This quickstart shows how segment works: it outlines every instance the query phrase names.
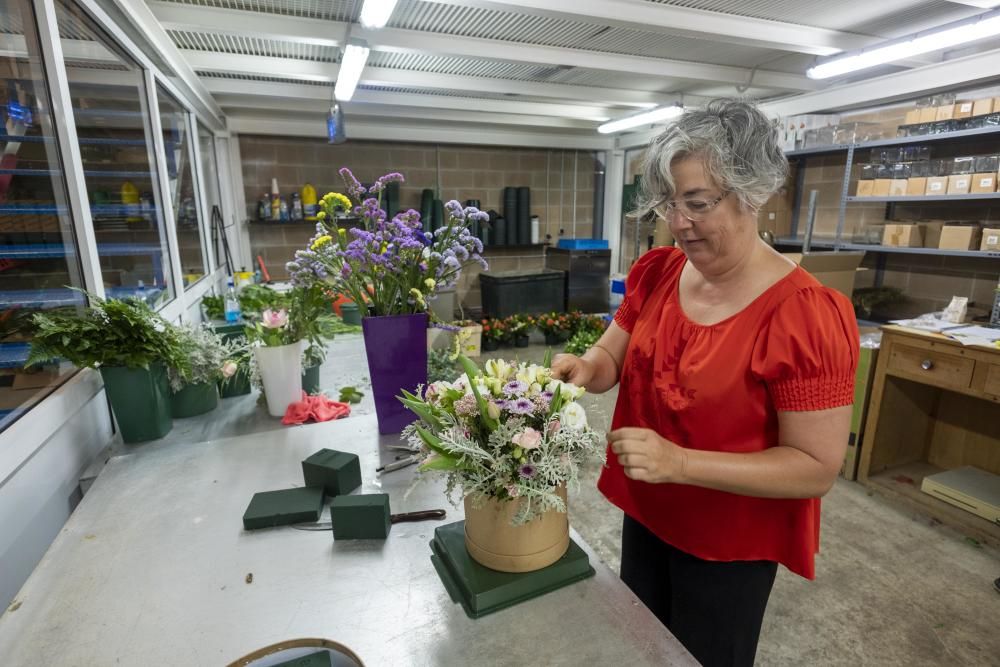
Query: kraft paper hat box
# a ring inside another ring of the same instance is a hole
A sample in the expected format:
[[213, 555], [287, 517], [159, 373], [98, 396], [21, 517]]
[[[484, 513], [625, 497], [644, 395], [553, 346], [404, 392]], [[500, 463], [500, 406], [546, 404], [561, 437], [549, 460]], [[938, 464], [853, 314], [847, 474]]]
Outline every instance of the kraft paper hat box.
[[971, 189], [972, 177], [971, 177], [974, 167], [974, 157], [959, 157], [953, 159], [948, 180], [947, 194], [968, 194]]
[[387, 539], [391, 525], [391, 518], [388, 494], [362, 494], [360, 495], [343, 495], [334, 497], [331, 503], [331, 518], [335, 540], [358, 539]]
[[864, 256], [864, 252], [853, 252], [844, 251], [840, 252], [781, 253], [797, 263], [825, 286], [835, 289], [850, 298], [853, 292], [856, 275], [859, 270], [859, 266]]
[[991, 113], [994, 109], [993, 98], [982, 98], [974, 101], [973, 108], [973, 116], [979, 116]]
[[876, 165], [869, 164], [861, 165], [860, 174], [855, 196], [861, 197], [866, 196], [872, 196], [874, 192]]
[[978, 225], [945, 225], [941, 231], [941, 236], [938, 249], [967, 250], [973, 250], [978, 248], [980, 236], [980, 229]]
[[884, 227], [883, 234], [882, 245], [893, 247], [921, 247], [923, 243], [922, 230], [918, 225], [914, 224], [888, 223]]
[[991, 193], [996, 191], [997, 187], [997, 173], [1000, 166], [1000, 156], [994, 155], [976, 157], [974, 161], [974, 173], [971, 188], [971, 193]]
[[908, 188], [908, 181], [911, 171], [911, 165], [908, 163], [899, 163], [892, 165], [892, 178], [889, 191], [889, 196], [905, 196]]
[[922, 221], [916, 224], [921, 228], [923, 241], [923, 247], [928, 248], [938, 248], [940, 240], [941, 232], [945, 223], [942, 221]]
[[892, 168], [888, 165], [881, 164], [875, 166], [875, 178], [873, 192], [873, 196], [881, 197], [888, 196], [891, 187], [892, 179]]
[[329, 497], [348, 494], [361, 485], [361, 478], [359, 457], [355, 454], [328, 449], [322, 449], [302, 461], [302, 466], [305, 486], [322, 488]]
[[954, 109], [954, 118], [958, 119], [971, 117], [973, 114], [974, 101], [970, 100], [956, 102]]
[[921, 483], [921, 491], [990, 521], [1000, 524], [1000, 476], [971, 466], [961, 467], [926, 476]]
[[984, 228], [982, 231], [982, 241], [980, 247], [980, 251], [1000, 251], [1000, 228]]

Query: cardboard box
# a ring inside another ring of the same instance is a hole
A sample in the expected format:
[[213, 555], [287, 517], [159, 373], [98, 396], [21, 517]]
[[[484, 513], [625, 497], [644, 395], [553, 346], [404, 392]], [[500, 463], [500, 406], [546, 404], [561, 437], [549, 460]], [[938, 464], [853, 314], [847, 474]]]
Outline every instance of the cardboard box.
[[982, 98], [974, 101], [973, 110], [973, 116], [985, 115], [993, 112], [994, 106], [993, 98]]
[[927, 180], [925, 195], [943, 195], [946, 193], [948, 182], [948, 177], [928, 177]]
[[893, 179], [890, 184], [889, 192], [889, 196], [906, 196], [908, 185], [908, 179]]
[[863, 441], [865, 424], [878, 353], [879, 349], [861, 348], [856, 375], [854, 398], [852, 413], [851, 426], [845, 458], [840, 474], [846, 479], [852, 481], [856, 479], [861, 456], [861, 445]]
[[942, 229], [945, 223], [935, 221], [917, 222], [922, 231], [923, 247], [928, 248], [938, 248]]
[[959, 175], [953, 175], [948, 177], [947, 194], [970, 194], [972, 179], [972, 174], [961, 174]]
[[907, 187], [906, 196], [921, 196], [925, 194], [927, 186], [927, 177], [911, 177], [907, 182]]
[[1000, 228], [984, 228], [982, 231], [982, 241], [980, 246], [980, 250], [985, 251], [1000, 251]]
[[980, 228], [975, 225], [945, 225], [942, 229], [938, 249], [969, 250], [978, 249], [980, 236]]
[[952, 120], [955, 116], [956, 104], [948, 104], [936, 107], [935, 121]]
[[973, 175], [970, 193], [992, 193], [996, 191], [997, 187], [997, 173], [977, 173]]
[[870, 196], [874, 195], [875, 179], [868, 179], [866, 180], [860, 180], [859, 179], [855, 196], [860, 197]]
[[892, 180], [893, 179], [880, 179], [874, 179], [873, 196], [880, 197], [889, 196]]
[[915, 109], [910, 110], [906, 112], [904, 123], [906, 125], [916, 124], [920, 123], [921, 109]]
[[861, 270], [859, 266], [864, 256], [864, 252], [841, 251], [837, 252], [781, 253], [786, 257], [796, 262], [822, 284], [838, 291], [850, 298], [852, 294], [857, 272]]
[[920, 116], [919, 123], [926, 123], [935, 122], [937, 113], [937, 107], [925, 107], [920, 110]]
[[973, 110], [974, 102], [970, 100], [962, 101], [955, 104], [954, 111], [954, 118], [958, 119], [971, 117], [973, 114]]
[[918, 225], [914, 224], [889, 223], [884, 226], [883, 234], [882, 245], [893, 247], [921, 247], [923, 242], [922, 235], [922, 230]]

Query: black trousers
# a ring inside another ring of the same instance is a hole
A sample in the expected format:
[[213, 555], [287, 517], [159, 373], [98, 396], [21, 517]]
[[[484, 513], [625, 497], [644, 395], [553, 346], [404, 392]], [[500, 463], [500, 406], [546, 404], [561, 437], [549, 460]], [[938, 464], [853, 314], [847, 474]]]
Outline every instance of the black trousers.
[[628, 586], [704, 667], [751, 667], [754, 661], [763, 617], [776, 573], [777, 563], [769, 561], [744, 561], [726, 562], [706, 561], [683, 552], [664, 542], [637, 521], [625, 515], [622, 536], [621, 578]]

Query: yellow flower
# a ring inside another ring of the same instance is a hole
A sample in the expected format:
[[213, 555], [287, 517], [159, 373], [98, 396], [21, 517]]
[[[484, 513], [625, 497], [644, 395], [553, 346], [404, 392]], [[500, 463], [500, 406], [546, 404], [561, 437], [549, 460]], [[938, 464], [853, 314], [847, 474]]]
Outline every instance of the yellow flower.
[[325, 211], [321, 211], [317, 213], [317, 218], [320, 220], [326, 219], [327, 215]]
[[412, 288], [409, 293], [414, 299], [418, 305], [423, 306], [425, 305], [424, 295], [416, 288]]
[[434, 289], [436, 285], [436, 281], [431, 278], [429, 278], [424, 281], [424, 284], [429, 291], [435, 290]]
[[328, 243], [332, 241], [332, 237], [328, 235], [324, 235], [319, 237], [312, 243], [311, 248], [312, 250], [316, 250]]
[[326, 203], [332, 206], [341, 208], [345, 211], [351, 210], [352, 204], [349, 198], [339, 193], [332, 192], [325, 195], [324, 199]]
[[338, 230], [338, 234], [343, 237], [346, 236], [346, 229], [342, 228], [339, 228]]

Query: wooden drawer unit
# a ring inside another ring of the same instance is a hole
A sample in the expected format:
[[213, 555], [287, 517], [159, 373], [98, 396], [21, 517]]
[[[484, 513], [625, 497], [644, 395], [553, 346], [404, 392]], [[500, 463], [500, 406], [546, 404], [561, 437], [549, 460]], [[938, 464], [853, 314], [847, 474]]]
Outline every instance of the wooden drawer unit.
[[889, 359], [889, 372], [918, 379], [922, 382], [938, 386], [964, 389], [970, 386], [975, 366], [975, 360], [955, 353], [896, 343], [892, 347]]
[[985, 393], [1000, 397], [1000, 364], [989, 364], [985, 379], [984, 390]]

